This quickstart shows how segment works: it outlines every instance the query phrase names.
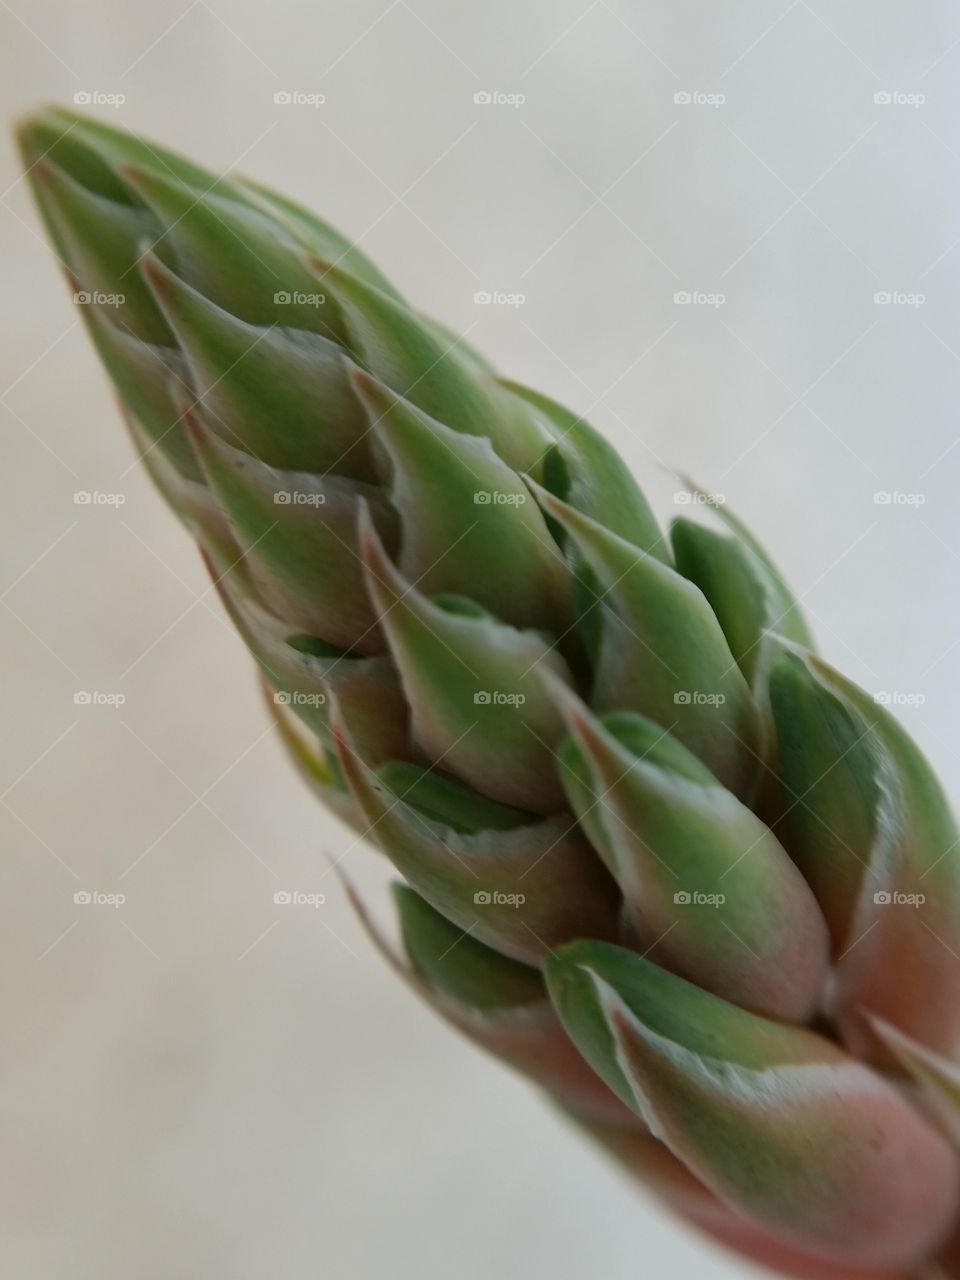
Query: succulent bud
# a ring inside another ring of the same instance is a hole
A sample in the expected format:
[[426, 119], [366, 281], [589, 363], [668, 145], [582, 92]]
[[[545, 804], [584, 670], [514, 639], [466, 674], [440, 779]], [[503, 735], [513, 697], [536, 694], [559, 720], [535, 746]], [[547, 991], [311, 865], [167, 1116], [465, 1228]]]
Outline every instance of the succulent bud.
[[710, 504], [723, 532], [679, 519], [668, 542], [621, 458], [579, 415], [497, 374], [463, 339], [413, 310], [355, 244], [297, 204], [246, 179], [223, 178], [127, 133], [53, 108], [26, 121], [18, 132], [39, 208], [93, 341], [121, 397], [127, 429], [152, 480], [196, 540], [227, 612], [254, 659], [282, 744], [317, 795], [359, 834], [376, 840], [408, 884], [396, 891], [406, 958], [395, 957], [350, 891], [370, 934], [402, 975], [448, 1022], [528, 1076], [685, 1219], [752, 1259], [807, 1280], [914, 1280], [933, 1273], [960, 1277], [960, 1067], [960, 840], [943, 795], [916, 747], [884, 708], [817, 658], [797, 603], [763, 549], [724, 504]]

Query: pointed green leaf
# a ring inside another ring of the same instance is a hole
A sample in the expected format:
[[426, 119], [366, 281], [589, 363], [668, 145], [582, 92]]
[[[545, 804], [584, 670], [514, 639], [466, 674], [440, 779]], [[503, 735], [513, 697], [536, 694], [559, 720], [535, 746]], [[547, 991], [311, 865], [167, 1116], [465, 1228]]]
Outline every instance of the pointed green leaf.
[[33, 179], [38, 198], [51, 221], [55, 224], [71, 271], [80, 282], [79, 301], [88, 303], [100, 297], [116, 314], [117, 322], [145, 342], [173, 346], [174, 338], [136, 266], [146, 246], [158, 234], [156, 221], [150, 212], [117, 203], [88, 191], [48, 161], [42, 160], [33, 169]]
[[680, 476], [686, 488], [704, 502], [733, 535], [763, 580], [772, 615], [782, 621], [773, 629], [815, 653], [816, 645], [792, 591], [761, 543], [748, 528], [729, 508], [725, 502], [719, 502], [687, 476]]
[[186, 432], [184, 410], [191, 403], [193, 395], [184, 361], [176, 348], [145, 343], [114, 322], [108, 309], [97, 305], [84, 305], [80, 310], [98, 354], [120, 396], [153, 443], [182, 475], [200, 481], [203, 475]]
[[[832, 1011], [845, 1039], [860, 1056], [888, 1058], [865, 1016], [878, 1016], [934, 1051], [953, 1057], [960, 1042], [960, 959], [955, 948], [960, 932], [960, 837], [941, 787], [915, 744], [887, 709], [811, 653], [778, 640], [779, 648], [804, 665], [780, 664], [776, 686], [778, 731], [783, 739], [784, 778], [794, 810], [788, 813], [800, 859], [807, 861], [815, 887], [826, 885], [833, 859], [838, 885], [831, 892], [820, 888], [824, 901], [831, 900], [837, 933], [849, 919], [838, 962]], [[791, 742], [794, 714], [814, 730], [804, 749], [818, 757], [800, 764], [797, 746]]]
[[[408, 758], [415, 750], [411, 742], [409, 711], [395, 668], [385, 655], [366, 658], [344, 658], [325, 662], [324, 683], [336, 705], [341, 723], [346, 727], [354, 747], [368, 765], [376, 767], [399, 757]], [[322, 736], [330, 758], [334, 759], [329, 732]]]
[[344, 649], [367, 653], [382, 651], [383, 643], [363, 582], [356, 540], [356, 523], [361, 502], [367, 500], [380, 527], [392, 537], [392, 514], [371, 486], [332, 475], [324, 477], [270, 468], [221, 440], [191, 417], [189, 423], [205, 472], [231, 522], [246, 559], [247, 568], [263, 602], [290, 625]]
[[[15, 133], [28, 180], [35, 185], [35, 168], [41, 161], [48, 161], [90, 192], [115, 202], [128, 205], [138, 203], [128, 188], [118, 177], [114, 167], [107, 163], [84, 139], [80, 117], [71, 117], [59, 108], [52, 105], [17, 122]], [[66, 251], [59, 237], [55, 237], [61, 254]]]
[[[406, 886], [396, 886], [405, 946], [412, 964], [397, 956], [352, 886], [346, 882], [348, 896], [367, 935], [390, 966], [442, 1018], [480, 1047], [545, 1089], [563, 1109], [586, 1124], [614, 1125], [626, 1136], [643, 1128], [589, 1067], [564, 1032], [536, 971], [496, 952], [452, 924]], [[528, 979], [534, 973], [537, 988]]]
[[384, 293], [329, 262], [317, 259], [314, 264], [323, 284], [339, 304], [346, 333], [345, 343], [359, 364], [383, 384], [434, 419], [457, 432], [489, 438], [499, 456], [516, 469], [537, 471], [550, 437], [541, 419], [516, 397], [510, 395], [479, 370], [473, 357], [461, 355], [457, 344], [444, 342], [433, 324], [424, 325], [415, 314]]
[[117, 129], [84, 115], [53, 105], [39, 111], [24, 121], [20, 131], [25, 154], [31, 165], [44, 155], [91, 192], [123, 204], [143, 205], [117, 172], [121, 167], [129, 164], [150, 166], [202, 191], [216, 185], [222, 191], [230, 186], [226, 180], [152, 141], [148, 141], [125, 129]]
[[184, 282], [151, 254], [144, 262], [144, 273], [184, 352], [206, 420], [217, 435], [273, 467], [320, 473], [330, 471], [361, 479], [372, 479], [367, 419], [350, 385], [340, 347], [317, 334], [280, 325], [258, 326], [248, 324], [220, 308]]
[[211, 490], [204, 480], [198, 481], [184, 475], [156, 445], [147, 431], [121, 401], [120, 408], [121, 416], [136, 454], [158, 492], [197, 541], [216, 550], [225, 564], [238, 559], [241, 553], [235, 543], [231, 529]]
[[465, 932], [515, 960], [538, 965], [558, 942], [579, 936], [611, 937], [615, 934], [618, 896], [610, 877], [579, 834], [570, 815], [560, 814], [521, 828], [463, 833], [431, 820], [391, 792], [364, 763], [334, 719], [334, 739], [343, 776], [370, 824], [369, 830], [403, 877], [438, 911]]
[[[808, 1251], [786, 1242], [720, 1201], [666, 1146], [643, 1129], [630, 1130], [621, 1123], [592, 1122], [571, 1112], [570, 1118], [594, 1141], [600, 1144], [637, 1181], [669, 1210], [712, 1240], [758, 1264], [769, 1272], [802, 1280], [879, 1280], [875, 1269], [828, 1262]], [[883, 1273], [884, 1280], [916, 1280], [913, 1276], [900, 1270]]]
[[803, 1022], [817, 1009], [828, 968], [828, 932], [811, 891], [772, 832], [714, 778], [701, 762], [654, 723], [633, 713], [618, 713], [598, 721], [570, 690], [553, 686], [572, 736], [560, 751], [569, 799], [576, 813], [603, 832], [598, 848], [623, 892], [625, 912], [646, 955], [715, 994], [757, 1012]]
[[769, 675], [770, 699], [777, 731], [780, 774], [784, 790], [783, 824], [790, 852], [820, 902], [839, 954], [851, 938], [853, 920], [864, 883], [881, 889], [872, 851], [883, 843], [882, 822], [885, 759], [860, 716], [837, 691], [832, 690], [798, 654], [781, 649]]
[[417, 312], [417, 320], [441, 345], [444, 350], [455, 348], [458, 356], [472, 366], [477, 373], [483, 376], [496, 376], [496, 370], [490, 361], [461, 335], [430, 316]]
[[435, 770], [404, 761], [391, 761], [377, 769], [377, 777], [392, 794], [405, 801], [431, 821], [448, 826], [459, 833], [499, 830], [510, 830], [536, 822], [536, 816], [532, 813], [501, 804], [465, 787]]
[[299, 634], [263, 606], [250, 579], [245, 563], [236, 558], [224, 562], [206, 553], [205, 557], [215, 586], [230, 617], [272, 689], [277, 703], [288, 708], [330, 749], [328, 710], [331, 698], [337, 699], [340, 716], [349, 729], [352, 742], [364, 761], [372, 765], [407, 757], [411, 751], [408, 708], [392, 662], [385, 656], [356, 657]]
[[773, 578], [762, 561], [743, 543], [682, 517], [671, 525], [671, 536], [678, 571], [700, 588], [714, 610], [731, 650], [748, 682], [755, 685], [764, 634], [771, 629], [801, 644], [809, 645], [809, 632], [796, 603], [788, 597], [780, 580]]
[[252, 204], [266, 212], [289, 232], [306, 249], [321, 258], [335, 263], [353, 276], [378, 289], [402, 304], [403, 300], [379, 269], [346, 237], [311, 211], [284, 196], [248, 179], [238, 177], [234, 183]]
[[285, 752], [300, 776], [314, 794], [343, 821], [361, 836], [365, 833], [366, 824], [352, 797], [345, 789], [335, 770], [331, 768], [314, 741], [309, 741], [292, 717], [290, 706], [276, 702], [274, 690], [263, 680], [264, 699]]
[[487, 440], [460, 435], [430, 418], [360, 371], [354, 374], [355, 385], [370, 417], [371, 426], [392, 464], [391, 499], [402, 520], [401, 571], [428, 595], [467, 591], [472, 598], [516, 627], [545, 627], [562, 634], [569, 624], [569, 571], [536, 506], [519, 477], [495, 453]]
[[543, 686], [542, 671], [549, 671], [559, 679], [571, 679], [564, 662], [538, 632], [519, 631], [494, 619], [452, 613], [434, 604], [406, 580], [389, 561], [372, 529], [366, 528], [360, 538], [369, 591], [399, 671], [412, 714], [415, 737], [431, 760], [456, 774], [473, 787], [503, 803], [540, 812], [552, 812], [564, 806], [553, 749], [562, 732], [562, 717]]
[[301, 328], [337, 340], [341, 329], [335, 306], [309, 264], [303, 250], [281, 237], [265, 215], [215, 192], [202, 193], [159, 171], [126, 166], [120, 173], [152, 210], [161, 227], [153, 249], [189, 284], [224, 309], [250, 324], [278, 324]]
[[885, 1081], [822, 1038], [804, 1030], [757, 1017], [711, 995], [620, 947], [579, 941], [550, 956], [545, 965], [548, 988], [567, 1031], [598, 1073], [720, 1200], [779, 1237], [829, 1262], [892, 1269], [916, 1265], [942, 1241], [954, 1218], [960, 1183], [957, 1158], [938, 1133]]
[[755, 790], [759, 767], [760, 722], [754, 701], [710, 607], [699, 590], [674, 571], [538, 486], [531, 484], [542, 508], [563, 526], [596, 577], [600, 589], [593, 608], [602, 613], [602, 632], [591, 703], [599, 710], [636, 710], [669, 731], [702, 760], [725, 786], [747, 800]]
[[223, 607], [280, 702], [284, 700], [312, 731], [320, 737], [326, 734], [328, 687], [325, 676], [342, 655], [333, 649], [330, 657], [321, 657], [294, 646], [291, 642], [296, 636], [295, 628], [267, 609], [259, 597], [241, 553], [222, 555], [202, 541], [201, 553]]
[[556, 402], [515, 382], [503, 381], [502, 386], [540, 411], [555, 430], [556, 437], [544, 461], [544, 485], [557, 496], [581, 512], [602, 523], [614, 533], [665, 563], [670, 564], [669, 548], [650, 506], [629, 470], [615, 450], [591, 425]]
[[404, 945], [415, 971], [428, 986], [465, 1007], [481, 1010], [508, 1008], [544, 1000], [546, 994], [542, 976], [538, 970], [509, 958], [468, 936], [434, 909], [409, 886], [397, 884], [394, 888], [394, 896], [400, 918]]

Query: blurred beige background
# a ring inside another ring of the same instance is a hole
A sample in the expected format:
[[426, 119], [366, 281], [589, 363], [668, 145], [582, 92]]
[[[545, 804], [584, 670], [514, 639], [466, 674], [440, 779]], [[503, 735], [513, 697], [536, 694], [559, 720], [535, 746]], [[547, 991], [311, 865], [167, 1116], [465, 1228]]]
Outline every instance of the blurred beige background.
[[[99, 97], [99, 112], [222, 168], [239, 167], [315, 206], [357, 238], [411, 298], [469, 335], [508, 371], [583, 410], [618, 443], [668, 517], [676, 512], [670, 466], [686, 467], [728, 499], [765, 539], [805, 601], [827, 656], [890, 701], [960, 796], [957, 448], [960, 380], [960, 14], [950, 2], [707, 0], [270, 1], [175, 0], [170, 4], [0, 0], [1, 97], [6, 117], [47, 98]], [[2, 1027], [0, 1206], [3, 1272], [39, 1280], [167, 1280], [171, 1277], [570, 1280], [743, 1276], [748, 1270], [666, 1221], [520, 1083], [435, 1024], [373, 956], [325, 866], [351, 839], [298, 785], [269, 735], [246, 658], [227, 630], [188, 542], [135, 469], [108, 391], [44, 246], [11, 150], [2, 153], [0, 406], [5, 452], [0, 579], [7, 729], [0, 752]], [[323, 909], [274, 906], [275, 890], [326, 893]], [[353, 848], [351, 874], [375, 879], [377, 855]], [[123, 505], [76, 504], [80, 491], [122, 494]], [[82, 892], [126, 895], [121, 906], [73, 901]], [[320, 106], [274, 103], [276, 94], [324, 96]], [[474, 302], [483, 293], [523, 295], [522, 304]]]

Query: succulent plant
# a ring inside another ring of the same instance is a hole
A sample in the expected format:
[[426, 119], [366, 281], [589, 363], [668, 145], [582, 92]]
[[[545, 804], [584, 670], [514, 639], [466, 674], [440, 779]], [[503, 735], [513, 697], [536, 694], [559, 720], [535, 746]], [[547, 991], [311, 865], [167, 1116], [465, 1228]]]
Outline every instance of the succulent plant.
[[764, 550], [726, 508], [712, 508], [713, 525], [678, 518], [666, 538], [619, 456], [583, 418], [496, 374], [478, 353], [411, 307], [353, 244], [303, 208], [243, 178], [221, 177], [128, 133], [52, 108], [24, 121], [19, 135], [38, 206], [146, 468], [199, 545], [227, 610], [260, 669], [272, 714], [297, 766], [328, 805], [383, 849], [404, 882], [395, 889], [403, 947], [393, 948], [357, 901], [371, 935], [405, 979], [455, 1027], [532, 1079], [671, 1208], [719, 1241], [792, 1275], [830, 1278], [956, 1274], [960, 1114], [960, 862], [957, 832], [941, 790], [918, 750], [889, 712], [818, 657], [799, 608]]

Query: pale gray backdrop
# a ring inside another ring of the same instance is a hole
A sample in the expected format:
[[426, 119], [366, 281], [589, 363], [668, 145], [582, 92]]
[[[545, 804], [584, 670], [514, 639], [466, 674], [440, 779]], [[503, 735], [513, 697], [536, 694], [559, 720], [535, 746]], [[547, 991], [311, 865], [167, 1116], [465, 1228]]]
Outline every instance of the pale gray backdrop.
[[[46, 98], [102, 97], [99, 112], [222, 168], [236, 167], [292, 192], [356, 236], [406, 293], [482, 346], [509, 372], [590, 413], [645, 478], [665, 518], [676, 512], [670, 467], [686, 467], [727, 498], [764, 538], [804, 599], [826, 654], [872, 690], [890, 697], [955, 794], [960, 794], [957, 441], [960, 376], [960, 12], [947, 0], [738, 0], [537, 0], [171, 1], [0, 0], [0, 100], [8, 117]], [[37, 1280], [340, 1278], [347, 1280], [602, 1280], [742, 1276], [746, 1269], [664, 1220], [518, 1082], [437, 1026], [372, 955], [324, 867], [349, 839], [302, 791], [267, 732], [246, 657], [228, 634], [188, 542], [135, 470], [107, 388], [51, 262], [9, 148], [3, 156], [0, 382], [5, 464], [0, 580], [6, 730], [0, 753], [0, 1054], [2, 1270]], [[323, 909], [274, 907], [274, 891], [325, 892]], [[74, 904], [75, 892], [124, 893], [120, 907]], [[123, 494], [122, 507], [75, 504], [76, 491]], [[121, 706], [73, 701], [80, 692], [125, 696]], [[362, 878], [377, 855], [354, 849], [348, 864]], [[325, 101], [274, 103], [276, 93]], [[478, 305], [479, 292], [515, 297]]]

